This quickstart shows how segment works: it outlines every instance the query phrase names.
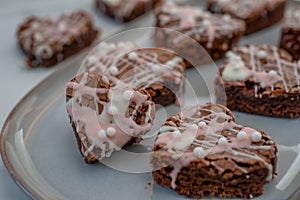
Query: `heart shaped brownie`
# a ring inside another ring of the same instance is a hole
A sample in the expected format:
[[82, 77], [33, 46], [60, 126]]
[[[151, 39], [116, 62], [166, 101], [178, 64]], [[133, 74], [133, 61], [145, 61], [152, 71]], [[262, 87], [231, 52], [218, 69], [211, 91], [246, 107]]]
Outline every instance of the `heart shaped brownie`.
[[153, 168], [153, 177], [155, 182], [161, 186], [170, 188], [174, 190], [179, 194], [196, 198], [201, 198], [206, 194], [228, 198], [236, 197], [251, 198], [263, 194], [263, 187], [267, 182], [272, 180], [275, 174], [277, 158], [277, 148], [273, 140], [262, 131], [257, 131], [251, 128], [236, 124], [233, 116], [230, 110], [221, 105], [206, 104], [185, 109], [180, 113], [168, 119], [161, 128], [155, 143], [151, 157], [151, 164]]

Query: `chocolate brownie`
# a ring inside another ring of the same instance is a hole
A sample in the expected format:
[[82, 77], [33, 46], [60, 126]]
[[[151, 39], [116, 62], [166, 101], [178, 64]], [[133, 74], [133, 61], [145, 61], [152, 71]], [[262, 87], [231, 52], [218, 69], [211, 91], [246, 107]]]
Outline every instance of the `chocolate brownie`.
[[[156, 26], [159, 28], [168, 28], [166, 29], [157, 29], [155, 35], [155, 42], [157, 46], [169, 47], [169, 48], [173, 49], [185, 58], [194, 61], [198, 66], [198, 60], [207, 59], [207, 51], [214, 61], [224, 56], [227, 51], [237, 44], [242, 35], [244, 34], [245, 26], [243, 21], [232, 18], [228, 15], [211, 14], [198, 8], [185, 5], [178, 5], [169, 2], [156, 9]], [[175, 30], [174, 32], [167, 29]], [[194, 41], [198, 42], [195, 45]]]
[[[257, 46], [249, 45], [248, 45], [235, 48], [233, 52], [228, 53], [228, 59], [220, 69], [220, 74], [217, 76], [215, 85], [217, 98], [217, 102], [226, 104], [229, 109], [249, 113], [277, 117], [295, 118], [300, 116], [300, 63], [293, 62], [292, 56], [285, 51], [274, 46], [266, 45]], [[226, 91], [226, 99], [223, 98]]]
[[289, 9], [285, 17], [282, 27], [282, 31], [281, 38], [280, 47], [284, 49], [290, 53], [293, 56], [294, 60], [300, 60], [300, 7], [295, 7]]
[[116, 21], [121, 22], [128, 22], [144, 14], [148, 11], [153, 9], [155, 6], [159, 4], [161, 0], [95, 0], [96, 6], [96, 8], [107, 16], [112, 18]]
[[246, 25], [246, 35], [253, 33], [270, 26], [281, 20], [284, 14], [286, 0], [209, 0], [207, 6], [209, 11], [215, 13], [219, 13], [228, 14], [235, 18], [240, 19], [245, 21]]
[[220, 105], [206, 104], [188, 108], [184, 110], [180, 113], [168, 119], [161, 128], [151, 155], [151, 164], [154, 170], [152, 173], [155, 183], [161, 186], [173, 189], [179, 194], [195, 198], [201, 198], [205, 195], [216, 196], [223, 198], [231, 198], [235, 197], [252, 198], [263, 194], [265, 184], [273, 179], [276, 173], [277, 153], [277, 148], [275, 142], [266, 134], [262, 131], [258, 131], [252, 128], [240, 125], [236, 123], [230, 110]]
[[151, 129], [154, 116], [155, 108], [150, 96], [145, 90], [134, 90], [123, 83], [112, 77], [103, 76], [95, 72], [92, 73], [84, 73], [77, 76], [67, 84], [66, 94], [67, 98], [67, 109], [77, 140], [79, 149], [86, 163], [92, 163], [107, 157], [110, 157], [113, 151], [118, 151], [125, 145], [139, 140], [142, 135]]
[[32, 67], [43, 66], [48, 67], [52, 66], [73, 55], [91, 44], [97, 38], [98, 31], [93, 28], [93, 21], [90, 15], [83, 11], [78, 11], [58, 16], [38, 17], [29, 17], [20, 25], [17, 34], [20, 47], [27, 57], [26, 62], [28, 66]]
[[182, 58], [178, 56], [173, 51], [166, 49], [162, 49], [148, 48], [140, 49], [134, 44], [130, 42], [120, 42], [116, 43], [101, 43], [87, 58], [83, 65], [86, 71], [94, 71], [109, 76], [113, 76], [126, 83], [131, 87], [138, 89], [146, 89], [155, 103], [165, 106], [175, 103], [180, 104], [183, 95], [184, 83], [184, 77], [185, 65]]

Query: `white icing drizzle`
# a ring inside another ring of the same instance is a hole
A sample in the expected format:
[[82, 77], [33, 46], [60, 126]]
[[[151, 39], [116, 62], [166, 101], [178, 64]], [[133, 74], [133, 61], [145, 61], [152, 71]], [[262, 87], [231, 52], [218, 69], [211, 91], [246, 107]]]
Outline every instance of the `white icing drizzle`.
[[[28, 27], [20, 32], [19, 39], [24, 42], [24, 50], [28, 52], [33, 52], [36, 59], [37, 64], [41, 63], [43, 59], [48, 59], [52, 57], [54, 52], [58, 52], [57, 58], [59, 62], [64, 58], [62, 53], [64, 45], [69, 45], [73, 38], [78, 38], [79, 34], [83, 34], [88, 33], [89, 29], [89, 18], [86, 18], [85, 13], [79, 11], [68, 14], [65, 14], [57, 17], [33, 18], [28, 19], [29, 24]], [[80, 40], [78, 43], [82, 43]]]
[[[185, 35], [180, 35], [176, 36], [173, 42], [175, 44], [180, 42], [188, 36], [200, 41], [200, 38], [206, 37], [209, 39], [205, 47], [209, 49], [212, 48], [215, 38], [225, 35], [228, 37], [232, 37], [233, 34], [245, 29], [243, 22], [232, 18], [228, 15], [219, 15], [211, 14], [199, 8], [194, 7], [185, 5], [177, 5], [173, 3], [169, 2], [164, 4], [161, 8], [157, 10], [159, 22], [163, 28], [164, 27], [169, 28], [184, 33]], [[168, 26], [169, 22], [174, 22], [179, 20], [179, 24]], [[224, 43], [225, 50], [227, 49], [227, 45]]]
[[[92, 71], [116, 77], [130, 87], [138, 89], [147, 89], [155, 83], [160, 83], [165, 86], [169, 87], [165, 82], [165, 80], [170, 79], [179, 87], [179, 91], [171, 91], [176, 94], [176, 96], [180, 104], [183, 96], [184, 80], [184, 74], [183, 59], [175, 55], [172, 59], [163, 63], [159, 61], [159, 53], [152, 52], [148, 52], [147, 49], [135, 50], [137, 46], [129, 42], [123, 43], [111, 43], [113, 44], [102, 43], [88, 58], [85, 65], [87, 71], [92, 72]], [[96, 59], [92, 59], [92, 63], [89, 61], [91, 57]]]
[[255, 13], [258, 13], [258, 15], [263, 15], [265, 10], [269, 10], [274, 7], [279, 3], [283, 1], [284, 0], [211, 0], [208, 2], [214, 3], [212, 10], [215, 12], [225, 12], [235, 16], [238, 18], [243, 19], [247, 19], [251, 15]]
[[[290, 92], [296, 86], [298, 91], [300, 91], [300, 68], [298, 64], [293, 62], [287, 61], [280, 57], [280, 51], [277, 47], [265, 45], [259, 46], [248, 45], [248, 46], [237, 47], [235, 50], [236, 53], [231, 53], [227, 62], [225, 63], [223, 72], [222, 73], [222, 78], [226, 81], [244, 81], [251, 77], [254, 81], [259, 83], [260, 87], [264, 88], [268, 87], [272, 90], [274, 90], [274, 87], [279, 85], [276, 83], [282, 83], [285, 92]], [[262, 96], [259, 93], [259, 86], [255, 84], [255, 97]], [[249, 62], [247, 63], [243, 57], [248, 58]], [[264, 51], [266, 56], [261, 56]]]
[[[246, 159], [249, 159], [254, 161], [263, 163], [268, 170], [268, 175], [266, 179], [269, 182], [273, 177], [273, 169], [272, 164], [268, 162], [266, 158], [257, 153], [274, 148], [273, 149], [275, 154], [276, 148], [271, 146], [275, 143], [268, 138], [267, 140], [261, 137], [257, 137], [257, 131], [251, 128], [242, 126], [235, 123], [233, 118], [224, 112], [224, 108], [217, 105], [201, 105], [185, 109], [182, 113], [173, 116], [170, 120], [166, 121], [164, 126], [159, 131], [159, 135], [154, 145], [164, 145], [163, 149], [165, 149], [179, 159], [173, 163], [174, 170], [171, 173], [172, 183], [171, 185], [173, 189], [177, 186], [175, 184], [178, 174], [183, 167], [186, 166], [196, 159], [205, 159], [218, 153], [222, 159], [222, 153], [225, 152], [233, 156], [228, 156], [229, 159], [234, 160], [236, 159], [241, 162]], [[235, 162], [237, 169], [246, 174], [249, 173], [246, 168], [238, 165], [238, 162]], [[237, 138], [237, 134], [241, 133], [246, 135], [245, 137]], [[198, 125], [200, 122], [204, 122], [208, 125], [204, 127]], [[216, 163], [212, 163], [216, 168], [223, 171]], [[191, 128], [191, 125], [196, 125], [198, 129]], [[177, 130], [182, 134], [172, 134]], [[176, 125], [171, 121], [172, 119], [176, 121]], [[260, 140], [264, 143], [258, 143]], [[255, 141], [252, 140], [254, 134], [254, 139]]]
[[[89, 73], [84, 73], [79, 83], [71, 82], [67, 83], [67, 87], [73, 89], [74, 93], [73, 98], [70, 99], [67, 104], [67, 110], [75, 125], [77, 133], [85, 135], [81, 139], [91, 145], [82, 149], [82, 153], [86, 156], [97, 148], [101, 150], [100, 155], [96, 154], [98, 161], [106, 157], [110, 157], [112, 152], [120, 150], [133, 136], [136, 137], [140, 136], [150, 129], [153, 121], [152, 109], [154, 109], [154, 105], [153, 102], [148, 100], [148, 96], [140, 93], [131, 89], [121, 82], [113, 79], [113, 76], [109, 81], [107, 77], [102, 77], [102, 81], [110, 83], [110, 89], [102, 88], [92, 88], [87, 85], [89, 77]], [[146, 116], [144, 120], [144, 125], [139, 125], [135, 122], [134, 118], [136, 111], [142, 106], [147, 106]], [[132, 101], [136, 103], [131, 116], [127, 116], [127, 112]], [[83, 99], [87, 97], [92, 97], [87, 107], [82, 105]], [[107, 95], [109, 102], [104, 101], [100, 99], [99, 95]], [[131, 98], [123, 98], [124, 94], [129, 92], [131, 92]], [[109, 112], [110, 108], [115, 108], [115, 112]]]

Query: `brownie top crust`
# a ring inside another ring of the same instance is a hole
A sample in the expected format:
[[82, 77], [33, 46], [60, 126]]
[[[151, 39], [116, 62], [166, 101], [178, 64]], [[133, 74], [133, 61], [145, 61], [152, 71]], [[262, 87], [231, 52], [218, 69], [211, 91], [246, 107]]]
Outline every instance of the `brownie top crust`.
[[208, 4], [213, 5], [209, 8], [214, 12], [219, 13], [227, 13], [237, 18], [247, 21], [251, 21], [261, 16], [263, 12], [269, 11], [274, 9], [279, 5], [287, 1], [285, 0], [209, 0]]
[[289, 28], [300, 31], [300, 6], [296, 7], [294, 7], [289, 9], [286, 14], [283, 22], [283, 28]]
[[134, 137], [138, 137], [151, 129], [154, 116], [155, 108], [150, 96], [146, 91], [140, 90], [135, 90], [113, 77], [103, 76], [94, 72], [89, 73], [84, 73], [77, 76], [68, 83], [66, 92], [67, 98], [67, 110], [78, 136], [82, 143], [82, 154], [86, 157], [91, 153], [95, 154], [96, 159], [100, 160], [106, 157], [110, 157], [111, 153], [116, 150], [119, 150]]
[[65, 45], [71, 45], [80, 35], [89, 34], [89, 32], [93, 31], [93, 21], [90, 15], [83, 11], [77, 11], [58, 16], [44, 17], [29, 17], [26, 21], [21, 24], [17, 33], [22, 49], [27, 53], [32, 54], [37, 60], [42, 59], [50, 59], [53, 55], [57, 54], [58, 60], [63, 60], [63, 54], [62, 50]]
[[157, 168], [161, 168], [170, 165], [174, 167], [173, 171], [170, 174], [172, 181], [171, 185], [173, 189], [176, 187], [176, 178], [178, 174], [183, 167], [187, 167], [192, 163], [208, 166], [213, 166], [217, 169], [217, 173], [221, 175], [223, 174], [223, 178], [229, 178], [227, 172], [231, 172], [230, 176], [247, 174], [255, 170], [254, 164], [267, 169], [268, 173], [265, 181], [269, 181], [274, 177], [277, 149], [273, 140], [263, 132], [260, 132], [252, 128], [236, 124], [233, 116], [230, 110], [220, 105], [206, 104], [187, 108], [180, 113], [168, 119], [159, 131], [159, 134], [155, 142], [154, 155], [159, 155], [163, 158], [170, 157], [169, 162], [165, 159], [158, 163], [151, 163]]
[[284, 93], [300, 93], [300, 62], [293, 62], [293, 59], [291, 55], [285, 51], [274, 46], [266, 45], [257, 46], [251, 45], [247, 45], [235, 48], [227, 54], [228, 59], [221, 68], [221, 76], [224, 81], [233, 85], [234, 86], [244, 86], [249, 89], [254, 89], [254, 96], [260, 96], [263, 94], [272, 94], [271, 96]]
[[[225, 15], [213, 14], [198, 8], [186, 5], [178, 5], [169, 2], [164, 4], [160, 7], [156, 9], [157, 21], [157, 26], [164, 28], [169, 28], [183, 33], [189, 36], [198, 41], [206, 37], [208, 40], [207, 48], [212, 48], [215, 38], [229, 38], [233, 35], [245, 31], [245, 26], [244, 22], [237, 19], [232, 19], [229, 15]], [[180, 35], [176, 37], [174, 43], [177, 43], [184, 39], [185, 35]]]
[[179, 85], [179, 91], [171, 91], [177, 93], [179, 100], [183, 94], [184, 79], [185, 65], [183, 59], [174, 52], [168, 49], [156, 48], [146, 48], [140, 49], [134, 44], [130, 42], [119, 42], [117, 43], [102, 43], [88, 56], [84, 63], [85, 70], [115, 77], [131, 87], [137, 89], [147, 89], [155, 85], [160, 84], [169, 88], [172, 89], [171, 85]]

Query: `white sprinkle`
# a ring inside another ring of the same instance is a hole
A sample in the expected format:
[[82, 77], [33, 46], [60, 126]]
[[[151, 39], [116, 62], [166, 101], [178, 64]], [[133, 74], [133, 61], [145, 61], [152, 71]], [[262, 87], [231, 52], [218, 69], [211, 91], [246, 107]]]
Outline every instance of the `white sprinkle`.
[[251, 195], [250, 193], [249, 198], [252, 199], [253, 197], [252, 193]]
[[61, 32], [64, 32], [66, 29], [66, 25], [64, 23], [60, 23], [58, 26], [58, 30]]
[[37, 33], [35, 33], [34, 36], [34, 40], [37, 42], [42, 42], [43, 40], [43, 36], [41, 34]]
[[246, 140], [247, 138], [247, 133], [244, 131], [240, 131], [237, 135], [237, 139], [240, 140]]
[[107, 134], [110, 138], [111, 137], [115, 136], [116, 132], [115, 128], [111, 127], [110, 126], [107, 130]]
[[102, 139], [106, 138], [106, 134], [104, 130], [99, 130], [98, 133], [98, 137]]
[[255, 142], [259, 142], [262, 138], [262, 136], [260, 132], [254, 132], [251, 136], [252, 141]]
[[156, 64], [152, 65], [152, 71], [155, 72], [155, 73], [160, 71], [160, 66]]
[[109, 68], [110, 73], [113, 75], [117, 75], [119, 72], [118, 68], [114, 66], [113, 66]]
[[96, 64], [97, 60], [98, 59], [94, 56], [90, 56], [90, 58], [89, 56], [87, 60], [88, 64], [87, 62], [88, 65], [92, 65]]
[[251, 177], [248, 175], [246, 175], [246, 179], [249, 179]]
[[126, 90], [123, 94], [124, 101], [125, 100], [130, 100], [133, 94], [133, 91], [129, 90]]
[[108, 47], [111, 51], [112, 50], [116, 49], [116, 45], [114, 43], [110, 43], [109, 45], [108, 43]]
[[298, 67], [300, 67], [300, 60], [298, 60], [297, 65], [298, 63]]
[[227, 139], [225, 137], [221, 137], [218, 141], [218, 144], [223, 145], [227, 145], [228, 143]]
[[178, 63], [183, 62], [183, 59], [180, 57], [176, 57], [172, 60]]
[[173, 67], [177, 65], [177, 63], [172, 60], [169, 61], [165, 64], [169, 67]]
[[198, 126], [195, 124], [193, 124], [188, 127], [192, 130], [198, 130]]
[[223, 17], [224, 22], [225, 21], [229, 21], [231, 18], [231, 16], [227, 14], [226, 13]]
[[136, 52], [132, 52], [128, 54], [128, 57], [130, 61], [136, 61], [138, 57], [137, 53]]
[[267, 57], [267, 53], [265, 51], [261, 50], [257, 52], [257, 57], [260, 59], [266, 58]]
[[202, 128], [206, 127], [207, 124], [203, 121], [200, 121], [198, 124], [198, 126]]
[[207, 26], [211, 23], [207, 20], [203, 20], [202, 24], [204, 25], [202, 26]]
[[225, 55], [225, 57], [229, 58], [234, 55], [233, 51], [227, 51]]
[[194, 147], [193, 153], [195, 157], [199, 158], [203, 157], [204, 153], [204, 149], [201, 147], [196, 147], [195, 149]]
[[172, 133], [174, 137], [178, 137], [180, 134], [181, 136], [181, 132], [179, 131], [175, 131]]
[[277, 76], [277, 72], [273, 70], [272, 70], [268, 72], [268, 77], [271, 78], [275, 78]]
[[108, 111], [109, 114], [114, 115], [118, 113], [118, 109], [116, 107], [112, 106], [111, 106]]

